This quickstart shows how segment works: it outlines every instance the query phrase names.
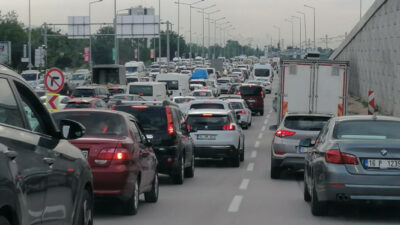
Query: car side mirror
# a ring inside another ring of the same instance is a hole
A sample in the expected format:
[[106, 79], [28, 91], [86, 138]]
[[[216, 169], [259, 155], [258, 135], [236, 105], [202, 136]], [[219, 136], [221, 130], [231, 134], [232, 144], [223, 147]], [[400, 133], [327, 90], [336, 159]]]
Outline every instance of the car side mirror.
[[152, 145], [152, 139], [149, 139], [147, 137], [144, 145], [147, 147], [152, 147], [153, 143]]
[[275, 131], [278, 129], [278, 125], [272, 125], [268, 128], [270, 129], [268, 130]]
[[86, 128], [80, 123], [76, 122], [76, 121], [64, 119], [60, 121], [60, 126], [62, 137], [68, 140], [71, 140], [80, 138], [85, 135]]
[[309, 139], [302, 139], [300, 142], [299, 146], [302, 147], [309, 148], [307, 147], [312, 147], [316, 144], [315, 143], [314, 141], [314, 144], [313, 144], [311, 139], [307, 138]]

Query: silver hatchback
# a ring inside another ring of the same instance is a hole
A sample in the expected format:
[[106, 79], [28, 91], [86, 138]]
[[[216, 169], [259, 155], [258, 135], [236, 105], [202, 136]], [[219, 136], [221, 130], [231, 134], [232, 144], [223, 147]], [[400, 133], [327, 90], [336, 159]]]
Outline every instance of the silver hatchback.
[[295, 170], [304, 169], [304, 158], [306, 153], [305, 149], [299, 147], [300, 140], [309, 138], [315, 140], [322, 128], [332, 116], [324, 114], [297, 114], [287, 113], [278, 127], [271, 126], [271, 129], [276, 130], [272, 143], [271, 152], [271, 166], [270, 175], [272, 179], [279, 179], [282, 169], [287, 169], [287, 168]]

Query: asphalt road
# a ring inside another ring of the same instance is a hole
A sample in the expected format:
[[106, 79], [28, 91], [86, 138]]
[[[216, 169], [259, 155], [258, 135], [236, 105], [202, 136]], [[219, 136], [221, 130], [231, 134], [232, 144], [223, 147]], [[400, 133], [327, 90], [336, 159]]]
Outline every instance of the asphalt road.
[[[328, 217], [315, 217], [311, 215], [309, 204], [303, 201], [303, 174], [299, 172], [285, 172], [281, 180], [271, 180], [269, 176], [270, 156], [270, 145], [274, 132], [267, 130], [270, 125], [276, 124], [276, 113], [272, 111], [272, 101], [273, 95], [268, 95], [265, 100], [265, 113], [263, 117], [259, 116], [253, 117], [252, 127], [246, 131], [246, 148], [245, 160], [239, 168], [233, 168], [224, 162], [207, 160], [197, 161], [195, 177], [191, 179], [186, 179], [184, 185], [173, 185], [167, 177], [161, 177], [160, 197], [158, 202], [154, 204], [141, 202], [138, 214], [134, 216], [125, 216], [118, 213], [120, 205], [111, 203], [96, 204], [95, 219], [95, 225], [126, 225], [130, 224], [151, 225], [252, 225], [260, 224], [281, 225], [343, 224], [399, 224], [400, 218], [399, 207], [380, 205], [338, 206], [333, 209]], [[274, 82], [275, 89], [278, 82]]]

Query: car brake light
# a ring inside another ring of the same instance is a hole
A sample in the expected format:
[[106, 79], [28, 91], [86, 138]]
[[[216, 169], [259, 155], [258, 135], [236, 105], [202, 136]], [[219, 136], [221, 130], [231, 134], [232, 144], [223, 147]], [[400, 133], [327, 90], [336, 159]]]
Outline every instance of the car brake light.
[[231, 124], [227, 124], [229, 125], [223, 125], [223, 130], [229, 130], [232, 131], [230, 130], [235, 130], [235, 125]]
[[264, 96], [264, 92], [262, 90], [260, 94], [262, 95], [260, 96]]
[[241, 114], [246, 114], [246, 111], [245, 110], [241, 110], [240, 113]]
[[241, 92], [239, 91], [238, 90], [237, 95], [241, 95]]
[[287, 153], [285, 152], [274, 151], [275, 154], [278, 155], [285, 155]]
[[148, 108], [148, 106], [142, 105], [134, 105], [136, 106], [132, 106], [132, 108], [137, 109], [144, 109]]
[[210, 113], [203, 113], [202, 116], [205, 117], [211, 117], [214, 115]]
[[120, 161], [126, 161], [130, 159], [130, 155], [128, 151], [128, 150], [121, 148], [117, 148], [119, 149], [116, 149], [113, 159], [113, 160]]
[[116, 105], [113, 105], [111, 108], [111, 110], [116, 110]]
[[102, 149], [98, 155], [97, 154], [97, 159], [102, 160], [109, 160], [113, 159], [114, 153], [115, 153], [115, 149], [103, 149], [103, 151]]
[[275, 136], [280, 137], [293, 136], [297, 133], [296, 132], [285, 130], [278, 130], [275, 132]]
[[165, 109], [166, 109], [167, 125], [167, 131], [169, 135], [173, 135], [175, 132], [173, 121], [172, 114], [171, 110], [169, 106], [166, 106]]
[[332, 150], [328, 150], [325, 155], [326, 162], [336, 164], [344, 164], [357, 165], [358, 163], [356, 156], [349, 154], [345, 153], [341, 153], [339, 149], [330, 149]]

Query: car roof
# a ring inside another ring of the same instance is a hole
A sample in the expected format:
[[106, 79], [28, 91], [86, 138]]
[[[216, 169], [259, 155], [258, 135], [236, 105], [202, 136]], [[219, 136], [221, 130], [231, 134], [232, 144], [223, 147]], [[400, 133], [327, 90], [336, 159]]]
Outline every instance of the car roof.
[[188, 113], [188, 115], [196, 115], [200, 114], [209, 113], [219, 115], [227, 115], [231, 112], [229, 110], [219, 109], [196, 109], [194, 110], [190, 110]]
[[257, 87], [263, 88], [262, 87], [261, 85], [253, 84], [252, 84], [245, 83], [240, 86], [245, 87], [254, 87], [252, 86]]
[[173, 97], [173, 99], [179, 99], [184, 98], [197, 99], [195, 97], [191, 96], [175, 96], [177, 97]]
[[230, 102], [235, 102], [244, 103], [245, 100], [244, 99], [234, 98], [230, 98], [232, 99], [227, 98], [226, 100], [225, 98], [225, 101]]
[[159, 82], [134, 82], [132, 83], [127, 84], [130, 85], [147, 85], [151, 86], [160, 85], [165, 85], [165, 83]]
[[285, 115], [288, 116], [301, 116], [318, 117], [331, 117], [335, 116], [333, 114], [321, 113], [315, 113], [299, 112], [289, 112]]
[[212, 92], [212, 90], [208, 89], [199, 89], [197, 90], [192, 91], [194, 92]]
[[88, 85], [84, 86], [81, 86], [74, 89], [93, 89], [101, 87], [101, 88], [105, 88], [108, 89], [104, 86], [98, 85]]
[[365, 120], [376, 121], [389, 121], [400, 122], [400, 118], [388, 116], [372, 115], [353, 115], [349, 116], [335, 117], [334, 120], [338, 122], [349, 121]]
[[194, 104], [205, 104], [216, 103], [227, 104], [227, 102], [223, 100], [217, 99], [197, 99], [192, 101], [189, 103]]

